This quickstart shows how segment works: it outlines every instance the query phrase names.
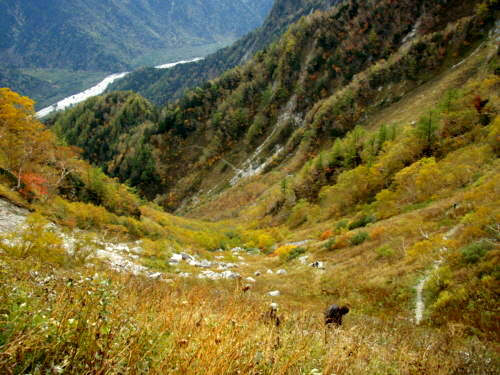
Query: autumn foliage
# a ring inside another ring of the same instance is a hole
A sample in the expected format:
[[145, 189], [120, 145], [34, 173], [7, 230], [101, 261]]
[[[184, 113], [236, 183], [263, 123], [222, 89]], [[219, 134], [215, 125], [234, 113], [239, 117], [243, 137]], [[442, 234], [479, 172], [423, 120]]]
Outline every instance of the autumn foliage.
[[34, 103], [31, 99], [22, 96], [6, 88], [0, 88], [0, 167], [16, 177], [17, 181], [15, 188], [20, 191], [27, 197], [42, 197], [54, 192], [61, 184], [66, 176], [75, 169], [78, 163], [76, 159], [79, 151], [75, 148], [60, 145], [55, 135], [36, 119], [34, 109]]

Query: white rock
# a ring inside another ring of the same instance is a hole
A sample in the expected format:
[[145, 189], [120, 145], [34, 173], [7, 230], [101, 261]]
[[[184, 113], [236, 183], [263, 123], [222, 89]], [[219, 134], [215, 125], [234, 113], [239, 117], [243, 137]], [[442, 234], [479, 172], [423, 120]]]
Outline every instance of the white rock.
[[216, 280], [221, 278], [219, 273], [217, 273], [213, 271], [208, 270], [206, 271], [202, 271], [198, 276], [198, 278], [203, 279], [207, 279]]
[[270, 269], [269, 268], [266, 272], [268, 273], [266, 274], [274, 274], [274, 272]]
[[236, 253], [243, 251], [244, 249], [240, 247], [236, 247], [232, 249], [231, 252]]
[[205, 259], [200, 262], [200, 267], [205, 268], [210, 268], [212, 266], [212, 262], [209, 261]]
[[198, 276], [198, 278], [203, 279], [217, 280], [222, 279], [239, 279], [240, 275], [237, 273], [230, 271], [225, 271], [221, 273], [219, 273], [209, 270], [205, 270], [207, 271], [202, 271]]
[[268, 295], [274, 297], [280, 296], [281, 294], [282, 293], [278, 290], [276, 290], [268, 292]]
[[218, 270], [225, 270], [231, 268], [237, 268], [238, 266], [237, 264], [233, 263], [217, 262], [218, 266]]
[[178, 263], [182, 261], [183, 259], [182, 255], [180, 254], [174, 253], [169, 260], [169, 262], [176, 263]]
[[223, 273], [222, 271], [223, 278], [228, 279], [237, 279], [241, 278], [240, 274], [237, 273], [232, 271], [224, 271]]
[[148, 276], [149, 278], [158, 280], [159, 279], [161, 278], [162, 274], [161, 272], [157, 272], [155, 273], [150, 273]]
[[191, 273], [183, 272], [179, 274], [179, 277], [183, 278], [187, 278], [191, 277]]
[[202, 268], [210, 268], [212, 265], [213, 264], [209, 261], [205, 259], [201, 261], [195, 260], [193, 260], [195, 259], [187, 261], [187, 262], [189, 265]]
[[287, 273], [287, 271], [283, 269], [278, 269], [280, 270], [277, 270], [276, 274], [281, 275], [286, 275]]
[[255, 283], [256, 281], [255, 279], [251, 277], [248, 277], [244, 279], [249, 282]]

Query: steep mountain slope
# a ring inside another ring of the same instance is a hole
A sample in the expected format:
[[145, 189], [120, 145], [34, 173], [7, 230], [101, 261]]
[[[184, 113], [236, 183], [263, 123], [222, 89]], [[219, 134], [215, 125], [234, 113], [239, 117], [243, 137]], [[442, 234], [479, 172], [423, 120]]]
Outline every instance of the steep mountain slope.
[[[142, 141], [145, 146], [153, 145], [156, 170], [162, 181], [157, 190], [170, 207], [178, 207], [185, 199], [202, 191], [217, 191], [234, 184], [242, 177], [256, 175], [294, 157], [293, 173], [307, 161], [307, 155], [317, 153], [318, 148], [327, 147], [360, 123], [428, 80], [470, 51], [471, 45], [484, 38], [487, 31], [483, 24], [490, 16], [477, 15], [472, 18], [460, 18], [474, 14], [475, 4], [458, 1], [441, 4], [408, 0], [395, 5], [388, 0], [367, 5], [353, 0], [326, 12], [310, 15], [291, 28], [281, 40], [266, 51], [260, 53], [247, 64], [226, 73], [220, 78], [190, 92], [179, 101], [163, 109], [157, 125]], [[317, 184], [312, 188], [298, 187], [298, 198], [315, 198], [321, 186]], [[134, 160], [141, 147], [122, 147], [128, 150], [119, 160]], [[72, 124], [57, 127], [63, 138]], [[327, 175], [324, 184], [333, 181], [338, 172]], [[270, 164], [272, 154], [277, 159]]]
[[199, 62], [176, 67], [168, 71], [160, 71], [150, 68], [142, 69], [133, 73], [112, 85], [108, 91], [119, 90], [131, 90], [139, 93], [155, 103], [161, 105], [184, 94], [185, 90], [202, 84], [206, 81], [217, 77], [226, 71], [249, 59], [254, 53], [266, 47], [284, 33], [287, 27], [303, 16], [309, 14], [315, 10], [326, 9], [340, 2], [340, 0], [277, 0], [262, 27], [252, 32], [232, 45], [213, 54]]

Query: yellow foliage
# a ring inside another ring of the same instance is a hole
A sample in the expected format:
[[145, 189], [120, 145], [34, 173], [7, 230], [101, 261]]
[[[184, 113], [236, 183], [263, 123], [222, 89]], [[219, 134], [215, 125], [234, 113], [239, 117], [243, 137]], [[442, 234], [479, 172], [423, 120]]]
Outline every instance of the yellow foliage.
[[257, 239], [257, 247], [261, 249], [265, 249], [271, 247], [275, 242], [274, 238], [268, 234], [264, 233], [262, 234], [260, 234]]
[[286, 256], [290, 254], [297, 246], [291, 245], [285, 245], [278, 247], [273, 253], [273, 255], [282, 256]]
[[347, 171], [343, 173], [338, 177], [336, 185], [326, 187], [321, 190], [320, 194], [321, 206], [327, 210], [329, 216], [337, 215], [342, 213], [348, 208], [367, 199], [382, 187], [384, 183], [384, 178], [378, 169], [362, 165], [352, 170]]
[[62, 265], [66, 262], [66, 253], [63, 246], [63, 240], [52, 230], [48, 226], [49, 223], [41, 214], [35, 213], [28, 216], [25, 223], [22, 228], [7, 237], [8, 241], [0, 241], [0, 249], [2, 249], [11, 255], [19, 258], [34, 257], [40, 259], [45, 262], [54, 263]]

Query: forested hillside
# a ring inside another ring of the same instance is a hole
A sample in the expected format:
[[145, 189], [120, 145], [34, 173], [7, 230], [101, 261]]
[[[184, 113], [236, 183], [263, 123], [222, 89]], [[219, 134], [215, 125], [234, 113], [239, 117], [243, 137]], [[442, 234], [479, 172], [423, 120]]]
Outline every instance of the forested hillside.
[[[488, 33], [485, 23], [491, 21], [490, 15], [477, 14], [476, 3], [450, 2], [445, 5], [409, 0], [394, 5], [390, 0], [367, 4], [352, 1], [302, 19], [295, 25], [272, 47], [259, 53], [245, 65], [227, 72], [221, 77], [189, 92], [186, 96], [162, 109], [157, 124], [143, 138], [144, 147], [122, 147], [112, 164], [116, 166], [122, 161], [138, 159], [133, 153], [152, 146], [156, 170], [163, 183], [156, 186], [168, 207], [178, 207], [186, 199], [204, 191], [222, 190], [242, 176], [260, 173], [295, 157], [299, 167], [320, 149], [331, 145], [335, 139], [343, 136], [381, 110], [466, 56]], [[64, 138], [73, 125], [67, 118], [82, 113], [83, 107], [79, 106], [56, 119], [57, 130]], [[298, 190], [299, 198], [315, 198], [322, 184], [334, 181], [341, 169], [333, 169], [319, 185], [309, 187], [310, 192]], [[275, 163], [263, 163], [275, 153]], [[117, 173], [118, 178], [126, 179], [128, 175]], [[358, 163], [361, 158], [354, 156], [353, 163]]]
[[141, 69], [110, 86], [108, 91], [125, 90], [131, 90], [139, 93], [158, 105], [162, 105], [166, 102], [178, 98], [184, 94], [185, 90], [201, 85], [206, 81], [216, 78], [226, 71], [248, 60], [256, 52], [265, 48], [286, 31], [287, 27], [298, 20], [301, 16], [307, 15], [316, 10], [324, 10], [338, 3], [340, 0], [276, 0], [269, 15], [262, 26], [239, 40], [232, 45], [206, 57], [203, 61], [179, 66], [167, 71], [160, 71], [150, 68]]

